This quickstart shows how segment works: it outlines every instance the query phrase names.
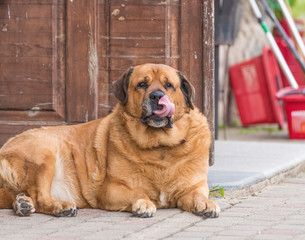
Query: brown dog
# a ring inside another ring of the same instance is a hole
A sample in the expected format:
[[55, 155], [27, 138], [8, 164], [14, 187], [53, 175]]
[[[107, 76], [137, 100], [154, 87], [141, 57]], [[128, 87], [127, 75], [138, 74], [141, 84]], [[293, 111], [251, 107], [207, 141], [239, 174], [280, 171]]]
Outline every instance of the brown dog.
[[165, 208], [178, 207], [183, 210], [208, 217], [218, 217], [220, 209], [213, 201], [208, 199], [209, 191], [207, 180], [210, 142], [211, 138], [206, 119], [193, 105], [193, 87], [181, 73], [167, 65], [145, 64], [130, 69], [114, 83], [114, 94], [120, 101], [111, 114], [104, 118], [74, 126], [46, 127], [25, 132], [9, 140], [0, 150], [0, 208], [14, 208], [17, 214], [23, 216], [30, 215], [33, 211], [58, 216], [75, 216], [78, 208], [99, 208], [107, 210], [128, 211], [139, 217], [153, 217], [157, 208]]

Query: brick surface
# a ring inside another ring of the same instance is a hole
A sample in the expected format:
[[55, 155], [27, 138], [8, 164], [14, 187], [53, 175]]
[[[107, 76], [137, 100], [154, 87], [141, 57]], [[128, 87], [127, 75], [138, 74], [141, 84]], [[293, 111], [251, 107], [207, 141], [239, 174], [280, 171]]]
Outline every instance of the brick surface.
[[259, 234], [260, 231], [254, 230], [243, 229], [239, 230], [225, 230], [218, 233], [216, 234], [219, 236], [252, 236], [258, 234]]
[[69, 218], [58, 218], [41, 214], [34, 214], [29, 217], [18, 217], [10, 210], [6, 209], [0, 210], [0, 240], [22, 239], [27, 240], [76, 240], [119, 239], [159, 239], [180, 240], [184, 239], [227, 240], [265, 240], [301, 240], [305, 239], [305, 206], [304, 199], [305, 189], [303, 189], [305, 178], [303, 173], [302, 177], [291, 178], [287, 179], [281, 184], [267, 187], [261, 192], [246, 199], [220, 199], [216, 199], [223, 208], [219, 218], [215, 219], [207, 219], [176, 209], [160, 209], [154, 218], [144, 219], [133, 217], [131, 213], [121, 212], [111, 212], [95, 209], [81, 209], [77, 217]]
[[215, 235], [211, 232], [203, 232], [205, 231], [200, 232], [196, 232], [182, 231], [183, 232], [176, 233], [176, 234], [172, 236], [175, 237], [184, 237], [185, 239], [194, 238], [201, 238], [211, 236]]
[[291, 236], [296, 236], [303, 232], [300, 230], [295, 230], [279, 229], [269, 229], [264, 231], [260, 234], [265, 235], [274, 235]]

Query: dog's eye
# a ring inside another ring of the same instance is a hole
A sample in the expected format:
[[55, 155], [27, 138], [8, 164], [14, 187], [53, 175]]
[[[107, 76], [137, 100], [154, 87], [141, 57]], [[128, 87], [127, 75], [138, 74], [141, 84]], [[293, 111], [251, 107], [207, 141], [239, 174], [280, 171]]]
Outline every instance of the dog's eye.
[[174, 88], [174, 87], [170, 82], [166, 82], [165, 87], [165, 88], [169, 89], [167, 88]]
[[140, 82], [139, 84], [138, 82], [137, 88], [147, 88], [147, 83], [145, 82]]

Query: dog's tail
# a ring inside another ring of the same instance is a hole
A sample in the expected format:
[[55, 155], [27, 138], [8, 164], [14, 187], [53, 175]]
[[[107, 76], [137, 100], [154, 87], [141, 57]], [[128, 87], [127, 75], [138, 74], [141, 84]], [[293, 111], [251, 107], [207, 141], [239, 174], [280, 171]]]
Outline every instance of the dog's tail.
[[5, 158], [3, 152], [0, 152], [0, 209], [7, 208], [12, 208], [12, 202], [13, 202], [15, 198], [11, 190], [15, 191], [18, 190], [18, 183], [17, 176], [15, 172], [11, 167], [9, 163]]

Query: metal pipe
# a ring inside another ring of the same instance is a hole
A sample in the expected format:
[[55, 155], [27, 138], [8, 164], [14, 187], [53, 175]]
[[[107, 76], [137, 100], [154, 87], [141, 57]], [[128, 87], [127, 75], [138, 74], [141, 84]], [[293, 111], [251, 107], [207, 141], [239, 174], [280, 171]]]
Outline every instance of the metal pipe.
[[286, 62], [272, 34], [269, 30], [267, 25], [263, 18], [261, 13], [255, 0], [249, 0], [254, 13], [258, 20], [266, 35], [269, 42], [278, 62], [289, 82], [292, 87], [293, 88], [298, 89], [298, 85]]
[[305, 73], [305, 65], [300, 56], [298, 52], [294, 46], [289, 39], [287, 34], [283, 28], [273, 12], [269, 6], [266, 0], [261, 0], [262, 3], [266, 9], [267, 12], [269, 16], [273, 21], [281, 36], [284, 40], [287, 45], [295, 58], [301, 67], [304, 73]]
[[283, 0], [277, 0], [280, 6], [284, 16], [294, 37], [305, 59], [305, 46], [303, 41], [297, 29], [293, 19], [288, 10]]

